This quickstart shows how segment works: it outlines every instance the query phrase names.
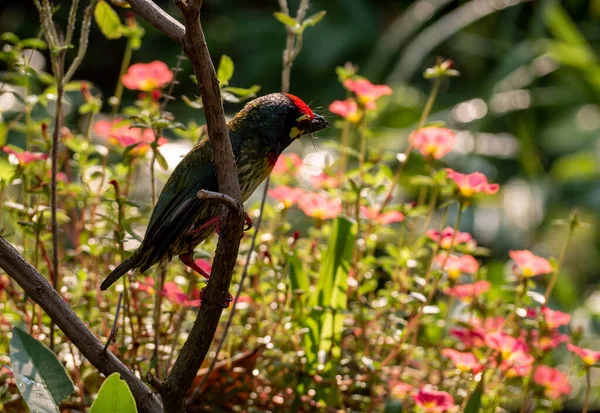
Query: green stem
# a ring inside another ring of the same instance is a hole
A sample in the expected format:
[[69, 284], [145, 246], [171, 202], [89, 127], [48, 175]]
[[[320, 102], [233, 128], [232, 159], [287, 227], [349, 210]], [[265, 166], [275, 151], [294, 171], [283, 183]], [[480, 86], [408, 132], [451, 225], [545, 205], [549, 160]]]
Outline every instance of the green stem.
[[576, 227], [576, 220], [573, 216], [570, 221], [569, 225], [569, 229], [562, 249], [560, 255], [558, 265], [555, 271], [553, 272], [544, 295], [546, 304], [549, 299], [557, 279], [561, 269], [562, 269], [566, 255], [567, 250], [574, 231]]
[[115, 98], [112, 107], [112, 116], [116, 115], [118, 111], [120, 106], [124, 88], [122, 81], [122, 77], [127, 70], [130, 64], [133, 50], [131, 46], [131, 41], [128, 40], [126, 46], [121, 66], [117, 84], [114, 95]]
[[[405, 165], [408, 161], [412, 149], [412, 145], [409, 143], [404, 153], [404, 160], [399, 164], [395, 174], [389, 191], [380, 208], [380, 212], [384, 210], [384, 209], [391, 201], [394, 192], [398, 184], [399, 179], [402, 174]], [[433, 86], [422, 113], [416, 130], [421, 129], [425, 123], [426, 120], [430, 114], [432, 108], [438, 93], [441, 82], [441, 78], [439, 77], [435, 79]]]
[[582, 413], [587, 413], [588, 411], [591, 393], [592, 388], [591, 383], [591, 369], [590, 367], [586, 367], [586, 390], [584, 402], [582, 410]]
[[338, 180], [341, 181], [346, 171], [347, 163], [347, 159], [348, 153], [347, 153], [350, 128], [350, 123], [348, 120], [344, 120], [340, 139], [340, 160], [338, 172]]

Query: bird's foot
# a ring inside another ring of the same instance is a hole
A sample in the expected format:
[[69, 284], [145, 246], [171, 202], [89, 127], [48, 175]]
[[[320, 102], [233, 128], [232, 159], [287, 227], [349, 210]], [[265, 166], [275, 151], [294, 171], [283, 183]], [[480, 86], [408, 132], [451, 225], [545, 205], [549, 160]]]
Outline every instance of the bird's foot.
[[184, 254], [179, 256], [180, 260], [187, 266], [196, 272], [208, 279], [210, 278], [210, 274], [199, 266], [194, 260], [192, 255], [188, 253], [189, 254]]
[[194, 235], [199, 233], [204, 230], [208, 227], [214, 225], [216, 225], [217, 232], [220, 236], [220, 221], [219, 216], [215, 216], [195, 229], [190, 229], [188, 232], [189, 235]]
[[[232, 295], [228, 292], [227, 296], [223, 302], [219, 303], [219, 305], [223, 308], [228, 308], [233, 299]], [[201, 302], [205, 301], [205, 297], [206, 289], [208, 287], [203, 287], [200, 292], [200, 298]]]
[[244, 215], [245, 225], [243, 229], [245, 231], [246, 231], [250, 230], [253, 226], [253, 222], [251, 218], [248, 213], [244, 211]]

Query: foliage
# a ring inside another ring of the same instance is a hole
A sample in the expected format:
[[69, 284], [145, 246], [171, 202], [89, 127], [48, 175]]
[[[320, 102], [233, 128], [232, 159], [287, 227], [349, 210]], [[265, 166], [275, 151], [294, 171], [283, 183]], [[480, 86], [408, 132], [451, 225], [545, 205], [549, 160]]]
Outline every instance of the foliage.
[[[431, 87], [428, 96], [390, 76], [390, 85], [375, 85], [362, 75], [383, 70], [374, 58], [363, 72], [349, 63], [329, 72], [340, 84], [318, 85], [344, 92], [344, 98], [330, 103], [331, 124], [322, 149], [297, 144], [276, 163], [257, 248], [250, 252], [250, 236], [243, 239], [239, 263], [251, 258], [249, 277], [214, 372], [201, 370], [187, 399], [190, 412], [209, 406], [214, 411], [308, 411], [334, 409], [395, 412], [490, 411], [560, 411], [566, 402], [583, 406], [586, 386], [577, 372], [589, 375], [600, 355], [585, 348], [592, 340], [571, 314], [580, 293], [568, 280], [598, 260], [590, 246], [583, 249], [581, 266], [568, 265], [576, 248], [591, 243], [587, 221], [596, 219], [583, 202], [563, 200], [598, 176], [594, 167], [593, 138], [562, 139], [573, 132], [564, 126], [598, 122], [597, 105], [586, 101], [539, 126], [520, 111], [553, 103], [544, 93], [543, 82], [589, 87], [593, 95], [598, 90], [596, 52], [565, 10], [558, 3], [542, 9], [549, 36], [516, 46], [491, 74], [480, 95], [458, 100], [465, 82], [479, 82], [469, 66], [439, 59], [416, 84]], [[143, 43], [145, 31], [131, 14], [125, 18], [105, 0], [97, 2], [94, 15], [97, 26], [108, 39], [125, 38], [126, 47], [114, 94], [107, 98], [93, 82], [79, 81], [66, 84], [66, 127], [61, 130], [58, 184], [61, 237], [60, 293], [99, 338], [110, 336], [118, 293], [99, 293], [100, 281], [138, 245], [160, 186], [183, 154], [206, 135], [202, 125], [168, 109], [182, 102], [200, 114], [202, 99], [184, 95], [183, 57], [172, 68], [160, 61], [131, 64], [133, 51], [154, 52]], [[1, 59], [8, 69], [3, 75], [4, 96], [14, 96], [13, 106], [2, 114], [0, 172], [0, 232], [50, 279], [50, 133], [57, 92], [52, 76], [28, 60], [26, 50], [47, 48], [42, 40], [3, 33]], [[0, 355], [0, 377], [0, 405], [10, 413], [40, 406], [31, 395], [42, 396], [47, 409], [104, 411], [118, 400], [119, 411], [134, 411], [131, 394], [117, 374], [104, 379], [63, 336], [55, 347], [58, 360], [42, 344], [49, 334], [49, 318], [4, 274], [0, 274]], [[176, 261], [169, 264], [162, 286], [157, 270], [125, 276], [115, 290], [125, 292], [117, 340], [108, 347], [140, 376], [153, 369], [160, 378], [169, 370], [202, 302], [198, 275]], [[261, 87], [236, 88], [245, 66], [222, 54], [217, 69], [223, 100], [234, 104], [255, 97]], [[296, 35], [324, 26], [337, 9], [313, 14], [302, 22], [277, 12], [272, 22], [285, 25]], [[216, 241], [213, 237], [196, 251], [197, 263], [208, 270]], [[502, 165], [519, 161], [526, 178], [513, 179]], [[559, 203], [563, 206], [540, 218], [536, 205]], [[503, 201], [510, 222], [500, 222], [497, 204]], [[528, 238], [524, 229], [540, 224], [540, 237]], [[253, 197], [245, 207], [256, 219], [258, 200]], [[22, 390], [28, 379], [38, 392]], [[507, 255], [500, 245], [516, 245]], [[500, 226], [509, 227], [500, 241]], [[582, 209], [568, 214], [573, 203]], [[473, 40], [466, 28], [460, 35]]]

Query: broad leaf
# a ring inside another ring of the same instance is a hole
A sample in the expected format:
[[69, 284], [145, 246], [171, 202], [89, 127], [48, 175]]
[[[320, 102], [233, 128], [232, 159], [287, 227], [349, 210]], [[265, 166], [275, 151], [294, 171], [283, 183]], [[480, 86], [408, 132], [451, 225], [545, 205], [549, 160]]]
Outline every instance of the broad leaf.
[[18, 327], [14, 327], [12, 331], [12, 337], [10, 345], [11, 368], [14, 374], [18, 388], [29, 408], [32, 412], [49, 413], [59, 412], [58, 407], [62, 400], [74, 392], [74, 386], [65, 369], [53, 352], [26, 332]]
[[92, 405], [89, 413], [137, 413], [137, 410], [134, 398], [128, 386], [125, 381], [120, 379], [119, 373], [113, 373], [105, 380], [100, 389], [96, 399]]
[[100, 1], [96, 6], [94, 13], [95, 20], [101, 31], [107, 39], [119, 39], [122, 35], [122, 26], [118, 15], [106, 1]]
[[296, 20], [288, 15], [285, 14], [280, 12], [276, 12], [275, 11], [274, 16], [277, 20], [293, 29], [295, 29], [297, 25], [297, 24]]
[[318, 12], [306, 19], [302, 22], [302, 29], [304, 29], [309, 26], [312, 27], [316, 25], [318, 23], [325, 17], [326, 13], [327, 12], [323, 10], [323, 11]]
[[479, 413], [481, 405], [481, 398], [483, 393], [484, 387], [484, 382], [483, 377], [478, 384], [475, 390], [471, 395], [467, 404], [465, 407], [464, 413]]
[[217, 76], [222, 85], [227, 85], [229, 81], [233, 75], [234, 71], [234, 65], [232, 59], [226, 55], [222, 55], [218, 68], [217, 72]]

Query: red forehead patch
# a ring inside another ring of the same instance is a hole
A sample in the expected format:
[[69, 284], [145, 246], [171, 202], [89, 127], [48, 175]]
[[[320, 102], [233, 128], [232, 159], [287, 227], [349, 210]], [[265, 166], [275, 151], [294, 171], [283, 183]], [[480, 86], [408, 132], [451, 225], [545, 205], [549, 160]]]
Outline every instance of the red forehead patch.
[[312, 120], [314, 117], [314, 113], [304, 101], [298, 97], [294, 95], [285, 93], [287, 94], [284, 94], [291, 99], [299, 110], [302, 113], [306, 115]]

